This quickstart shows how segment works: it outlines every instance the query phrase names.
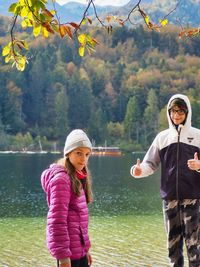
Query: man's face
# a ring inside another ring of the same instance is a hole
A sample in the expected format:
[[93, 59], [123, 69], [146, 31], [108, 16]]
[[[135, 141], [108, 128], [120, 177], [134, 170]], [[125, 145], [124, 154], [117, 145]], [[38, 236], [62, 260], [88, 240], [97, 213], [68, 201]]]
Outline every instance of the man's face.
[[186, 117], [185, 111], [184, 110], [179, 108], [178, 106], [174, 106], [170, 111], [170, 117], [172, 121], [175, 125], [179, 125], [181, 124], [185, 121]]

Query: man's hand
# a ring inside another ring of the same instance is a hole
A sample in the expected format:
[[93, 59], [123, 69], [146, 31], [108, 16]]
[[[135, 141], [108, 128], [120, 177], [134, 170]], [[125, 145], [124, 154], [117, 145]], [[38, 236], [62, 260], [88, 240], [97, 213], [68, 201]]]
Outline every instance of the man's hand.
[[189, 169], [198, 171], [199, 169], [200, 171], [200, 160], [199, 160], [197, 152], [195, 152], [194, 157], [194, 158], [187, 161], [187, 166], [188, 164]]
[[135, 166], [133, 170], [133, 175], [136, 176], [140, 176], [142, 172], [142, 170], [140, 164], [140, 159], [138, 158]]

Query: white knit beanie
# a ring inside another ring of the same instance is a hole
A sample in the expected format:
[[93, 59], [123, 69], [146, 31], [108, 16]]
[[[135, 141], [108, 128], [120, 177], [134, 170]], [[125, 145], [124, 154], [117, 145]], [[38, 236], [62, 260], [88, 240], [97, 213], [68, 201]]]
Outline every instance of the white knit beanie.
[[65, 156], [70, 152], [75, 149], [79, 147], [86, 147], [92, 150], [92, 145], [88, 137], [84, 131], [80, 129], [76, 129], [72, 131], [71, 131], [67, 137], [65, 142], [64, 151], [64, 156]]

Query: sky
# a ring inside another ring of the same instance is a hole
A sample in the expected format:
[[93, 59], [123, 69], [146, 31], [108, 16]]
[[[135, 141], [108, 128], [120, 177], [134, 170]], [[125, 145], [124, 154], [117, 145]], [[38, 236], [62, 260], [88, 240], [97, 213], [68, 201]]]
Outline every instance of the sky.
[[[128, 3], [131, 0], [93, 0], [96, 5], [104, 6], [107, 5], [118, 6], [122, 6]], [[56, 0], [60, 5], [67, 4], [65, 3], [72, 2], [78, 2], [83, 4], [87, 4], [89, 2], [86, 0]]]

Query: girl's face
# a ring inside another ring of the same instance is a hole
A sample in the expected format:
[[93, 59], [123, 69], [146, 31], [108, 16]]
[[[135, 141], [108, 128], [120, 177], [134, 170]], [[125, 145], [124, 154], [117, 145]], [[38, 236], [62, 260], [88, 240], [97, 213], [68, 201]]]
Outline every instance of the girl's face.
[[185, 114], [184, 110], [180, 109], [178, 106], [174, 106], [170, 111], [170, 115], [171, 119], [175, 125], [179, 125], [183, 123], [184, 122], [186, 118], [186, 114]]
[[91, 150], [88, 148], [83, 147], [79, 147], [70, 152], [68, 156], [71, 163], [75, 168], [76, 170], [80, 171], [85, 167], [87, 166], [88, 160], [91, 153]]

